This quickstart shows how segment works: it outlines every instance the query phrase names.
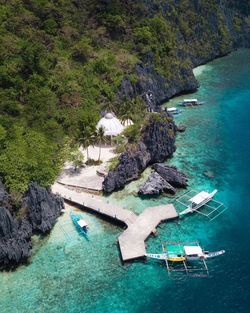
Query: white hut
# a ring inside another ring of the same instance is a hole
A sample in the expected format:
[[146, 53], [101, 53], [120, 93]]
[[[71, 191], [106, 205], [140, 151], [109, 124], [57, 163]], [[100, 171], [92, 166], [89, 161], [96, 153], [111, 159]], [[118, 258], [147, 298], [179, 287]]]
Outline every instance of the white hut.
[[119, 120], [111, 113], [107, 113], [104, 117], [100, 119], [97, 125], [97, 129], [100, 129], [98, 128], [103, 127], [105, 136], [116, 136], [120, 134], [124, 129], [124, 127]]

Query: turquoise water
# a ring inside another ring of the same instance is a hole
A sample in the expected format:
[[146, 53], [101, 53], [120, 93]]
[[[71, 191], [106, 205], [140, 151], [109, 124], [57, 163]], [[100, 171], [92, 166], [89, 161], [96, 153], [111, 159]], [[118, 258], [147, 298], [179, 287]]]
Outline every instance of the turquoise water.
[[[62, 216], [50, 235], [43, 239], [33, 238], [35, 249], [29, 265], [20, 267], [16, 272], [0, 274], [0, 313], [54, 312], [58, 313], [105, 312], [173, 312], [246, 313], [250, 311], [249, 291], [250, 287], [250, 274], [248, 267], [250, 258], [249, 239], [250, 234], [249, 199], [250, 182], [249, 178], [250, 144], [250, 129], [248, 125], [250, 121], [250, 50], [240, 50], [230, 55], [206, 65], [198, 78], [201, 84], [199, 91], [191, 96], [207, 102], [201, 107], [184, 109], [182, 114], [176, 117], [176, 122], [187, 125], [186, 132], [178, 135], [176, 153], [169, 163], [176, 165], [188, 174], [190, 188], [209, 190], [218, 189], [217, 199], [222, 200], [229, 210], [214, 222], [209, 222], [199, 215], [193, 215], [185, 218], [179, 223], [175, 222], [163, 224], [158, 229], [158, 237], [148, 239], [147, 250], [151, 252], [159, 252], [161, 240], [199, 240], [207, 250], [226, 249], [226, 254], [209, 262], [210, 278], [188, 278], [181, 276], [177, 279], [170, 279], [163, 264], [154, 261], [136, 262], [122, 266], [119, 257], [116, 240], [121, 231], [119, 227], [98, 219], [92, 215], [83, 213], [90, 226], [90, 243], [78, 237], [67, 215]], [[145, 200], [141, 200], [135, 193], [139, 184], [146, 178], [147, 170], [139, 182], [133, 182], [123, 190], [111, 196], [111, 201], [117, 201], [139, 213], [147, 206], [171, 202], [171, 198], [163, 197]], [[208, 170], [213, 173], [214, 178], [208, 178], [203, 173]], [[71, 238], [66, 237], [59, 226], [62, 225]], [[170, 106], [184, 98], [171, 100]]]

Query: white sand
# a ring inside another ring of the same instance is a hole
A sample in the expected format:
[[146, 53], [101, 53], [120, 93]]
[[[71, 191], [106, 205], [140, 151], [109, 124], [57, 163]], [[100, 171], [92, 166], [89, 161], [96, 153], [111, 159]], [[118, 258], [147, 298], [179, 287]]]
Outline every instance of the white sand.
[[[97, 175], [97, 171], [104, 173], [108, 172], [108, 161], [117, 155], [113, 152], [114, 148], [109, 146], [104, 146], [101, 150], [101, 159], [103, 163], [97, 166], [87, 166], [83, 168], [79, 168], [75, 171], [72, 163], [68, 162], [66, 163], [62, 172], [58, 178], [57, 182], [72, 186], [80, 187], [97, 191], [102, 191], [102, 185], [104, 177]], [[98, 160], [99, 156], [99, 146], [91, 146], [88, 148], [89, 154], [89, 158], [96, 160]], [[88, 160], [87, 159], [87, 150], [80, 149], [84, 156], [84, 161]]]
[[202, 72], [206, 69], [206, 65], [202, 65], [200, 66], [199, 66], [193, 69], [194, 76], [196, 77], [202, 74]]
[[[104, 162], [106, 162], [110, 160], [112, 158], [116, 156], [116, 155], [113, 150], [114, 150], [114, 147], [107, 146], [103, 146], [101, 149], [101, 155], [100, 159]], [[97, 146], [89, 146], [88, 149], [89, 158], [91, 159], [98, 160], [99, 156], [99, 147]], [[88, 160], [87, 159], [87, 149], [84, 149], [80, 148], [80, 151], [83, 153], [84, 157], [84, 161]]]

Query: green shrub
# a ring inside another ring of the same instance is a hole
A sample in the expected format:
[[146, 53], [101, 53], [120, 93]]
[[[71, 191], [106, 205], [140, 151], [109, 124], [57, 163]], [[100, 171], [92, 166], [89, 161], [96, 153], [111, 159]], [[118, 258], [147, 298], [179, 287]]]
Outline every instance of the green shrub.
[[94, 166], [102, 164], [102, 161], [100, 160], [89, 159], [84, 163], [89, 166]]
[[119, 163], [119, 158], [117, 155], [116, 157], [112, 158], [109, 163], [109, 171], [113, 171], [115, 169]]

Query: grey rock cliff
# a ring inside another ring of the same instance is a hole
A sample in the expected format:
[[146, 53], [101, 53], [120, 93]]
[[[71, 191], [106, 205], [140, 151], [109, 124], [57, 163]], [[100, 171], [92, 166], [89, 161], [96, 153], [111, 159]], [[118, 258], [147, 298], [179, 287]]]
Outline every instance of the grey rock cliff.
[[[119, 89], [118, 94], [119, 98], [125, 97], [130, 99], [139, 96], [143, 98], [147, 106], [149, 111], [160, 111], [160, 105], [165, 101], [176, 95], [182, 93], [192, 92], [198, 88], [199, 84], [195, 78], [192, 69], [197, 66], [204, 64], [216, 58], [221, 57], [240, 47], [250, 48], [250, 29], [248, 21], [249, 9], [247, 2], [232, 5], [235, 1], [216, 1], [216, 12], [211, 11], [207, 12], [206, 6], [200, 1], [189, 1], [190, 10], [198, 14], [197, 18], [192, 20], [192, 26], [189, 24], [189, 17], [187, 17], [187, 28], [192, 27], [194, 33], [183, 30], [180, 26], [178, 31], [175, 33], [176, 41], [176, 50], [173, 52], [176, 57], [176, 61], [171, 66], [171, 70], [165, 73], [160, 72], [155, 63], [154, 57], [152, 49], [147, 50], [144, 54], [140, 55], [140, 61], [135, 65], [133, 73], [139, 78], [136, 82], [132, 83], [128, 77], [124, 77]], [[145, 0], [144, 3], [147, 10], [147, 18], [151, 17], [158, 13], [162, 13], [169, 24], [175, 27], [181, 23], [178, 16], [169, 13], [173, 5], [166, 1], [152, 4], [152, 1]], [[181, 1], [176, 1], [174, 9], [178, 11], [182, 6]], [[239, 20], [237, 25], [235, 18]], [[209, 28], [209, 37], [207, 31]], [[170, 57], [166, 55], [166, 58]]]
[[176, 167], [167, 165], [163, 163], [153, 164], [153, 169], [165, 180], [174, 187], [181, 188], [185, 188], [187, 185], [187, 178], [185, 174], [179, 171]]
[[155, 172], [154, 172], [150, 174], [146, 182], [140, 186], [138, 193], [141, 195], [158, 195], [164, 192], [172, 194], [175, 194], [176, 191], [174, 187], [173, 187], [157, 173]]
[[118, 166], [114, 170], [109, 172], [103, 183], [103, 188], [105, 192], [109, 193], [124, 187], [126, 183], [138, 178], [141, 172], [149, 165], [158, 162], [162, 162], [171, 156], [175, 150], [175, 136], [176, 128], [171, 118], [166, 113], [161, 113], [162, 119], [157, 119], [152, 116], [150, 120], [143, 130], [141, 139], [139, 143], [136, 147], [130, 148], [120, 155]]
[[14, 214], [14, 210], [11, 209], [10, 196], [6, 192], [2, 183], [0, 183], [0, 269], [8, 269], [15, 268], [19, 264], [25, 262], [31, 254], [32, 245], [31, 244], [31, 237], [34, 232], [44, 233], [50, 230], [55, 223], [57, 217], [59, 216], [60, 212], [64, 205], [62, 199], [56, 195], [52, 194], [50, 190], [40, 187], [34, 183], [30, 184], [29, 188], [24, 199], [22, 206], [25, 212], [21, 218], [17, 219]]
[[43, 188], [32, 182], [30, 185], [24, 201], [25, 205], [28, 209], [28, 217], [32, 226], [32, 229], [44, 233], [51, 229], [64, 206], [62, 198], [54, 194], [48, 189]]
[[199, 86], [198, 82], [195, 78], [192, 70], [182, 68], [174, 80], [168, 78], [161, 75], [157, 72], [152, 64], [138, 63], [135, 68], [135, 71], [138, 77], [138, 81], [134, 86], [127, 77], [124, 78], [121, 84], [118, 94], [121, 98], [125, 97], [130, 99], [134, 98], [138, 95], [142, 96], [146, 104], [149, 111], [160, 111], [160, 105], [175, 95], [184, 92], [192, 92], [196, 90]]

